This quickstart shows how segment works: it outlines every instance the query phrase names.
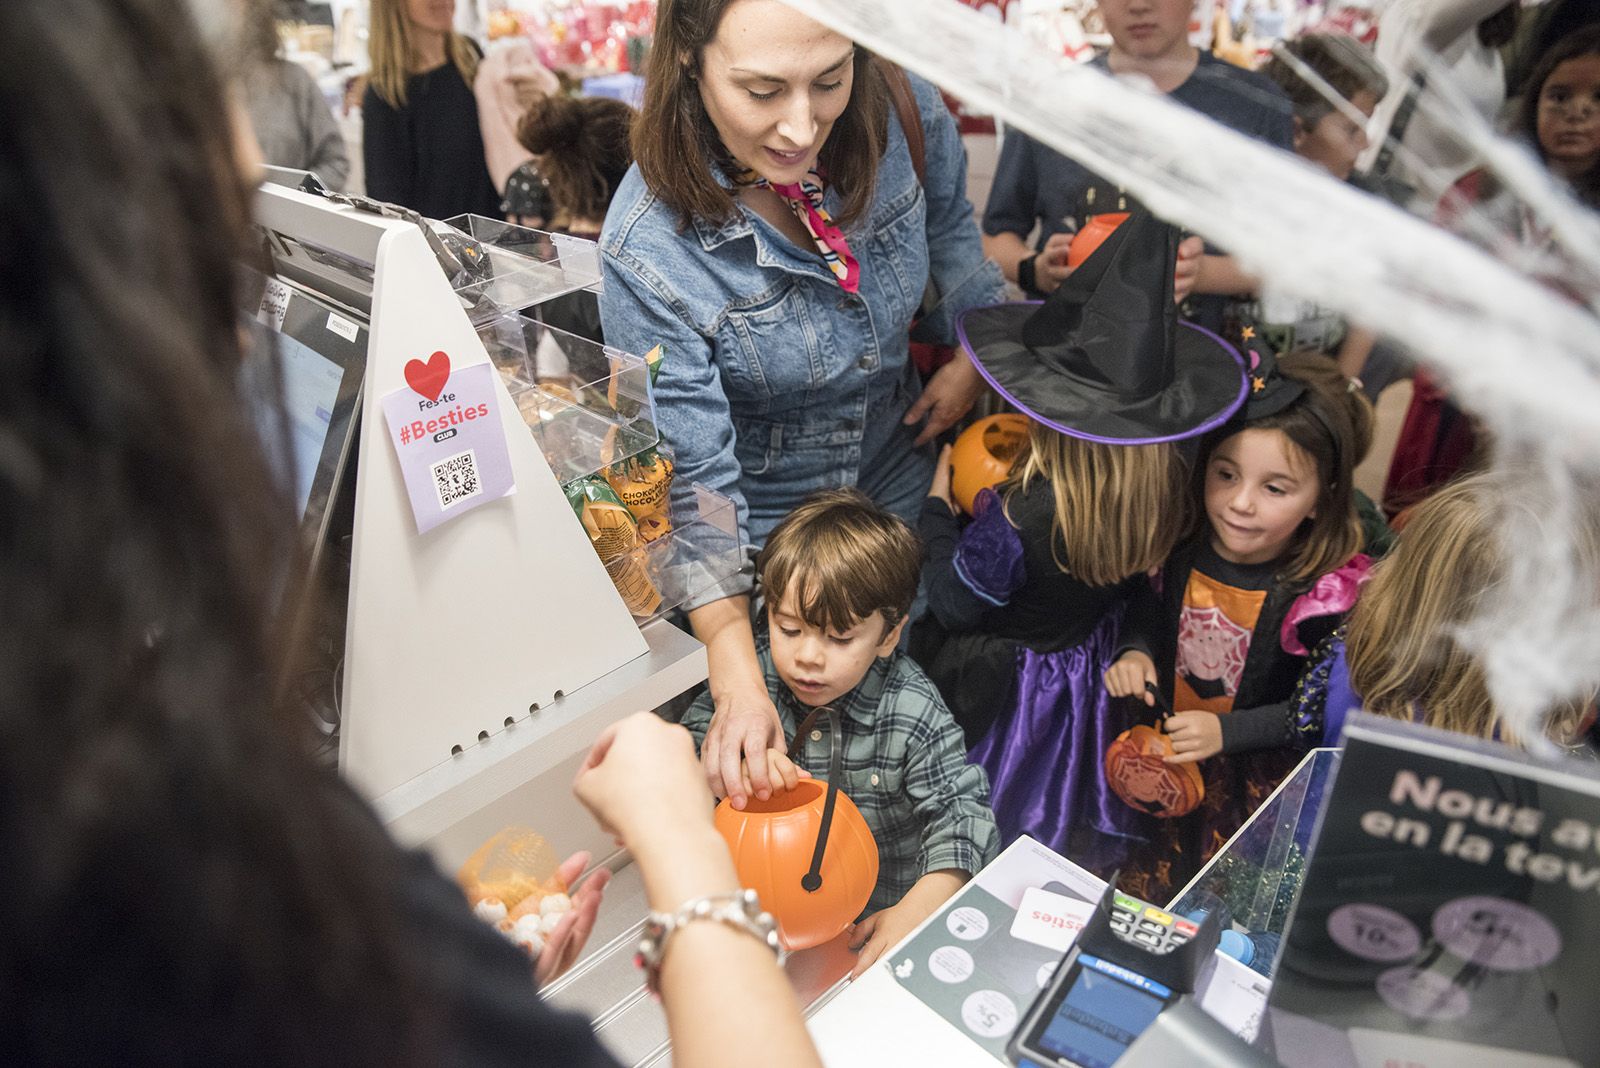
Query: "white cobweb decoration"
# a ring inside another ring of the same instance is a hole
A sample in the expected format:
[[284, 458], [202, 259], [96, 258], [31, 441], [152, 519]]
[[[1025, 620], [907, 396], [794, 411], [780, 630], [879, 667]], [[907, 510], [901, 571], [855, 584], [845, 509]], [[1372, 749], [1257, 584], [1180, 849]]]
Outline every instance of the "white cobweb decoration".
[[1083, 66], [1063, 67], [1023, 35], [953, 0], [785, 0], [790, 6], [913, 71], [1124, 187], [1159, 216], [1206, 236], [1280, 293], [1320, 303], [1413, 350], [1492, 431], [1507, 506], [1502, 532], [1512, 563], [1512, 579], [1486, 596], [1484, 615], [1461, 634], [1481, 655], [1496, 703], [1516, 734], [1538, 747], [1543, 718], [1554, 705], [1600, 680], [1600, 575], [1575, 553], [1575, 525], [1600, 484], [1600, 323], [1590, 308], [1600, 307], [1596, 284], [1600, 226], [1524, 149], [1498, 137], [1447, 94], [1441, 106], [1457, 111], [1463, 135], [1483, 150], [1500, 177], [1535, 212], [1578, 269], [1562, 280], [1572, 297], [1562, 295], [1450, 233], [1344, 184], [1298, 158], [1257, 142], [1149, 91]]

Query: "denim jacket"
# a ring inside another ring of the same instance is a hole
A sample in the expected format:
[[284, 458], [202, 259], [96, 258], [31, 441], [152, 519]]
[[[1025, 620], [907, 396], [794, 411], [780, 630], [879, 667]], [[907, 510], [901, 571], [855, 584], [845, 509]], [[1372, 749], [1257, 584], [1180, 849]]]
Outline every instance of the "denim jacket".
[[[800, 248], [743, 205], [722, 225], [698, 219], [680, 232], [678, 214], [649, 191], [635, 166], [616, 192], [600, 241], [603, 281], [601, 312], [607, 344], [639, 354], [663, 343], [666, 357], [655, 390], [660, 431], [677, 455], [676, 495], [700, 482], [736, 500], [741, 539], [759, 546], [778, 520], [815, 489], [855, 485], [913, 524], [933, 472], [931, 452], [912, 448], [915, 429], [899, 425], [921, 388], [908, 356], [908, 330], [931, 274], [942, 301], [932, 325], [951, 336], [956, 312], [1003, 299], [1003, 282], [995, 265], [985, 261], [966, 186], [966, 156], [952, 118], [932, 84], [912, 78], [926, 143], [926, 185], [919, 184], [902, 130], [891, 111], [875, 197], [866, 218], [846, 236], [861, 268], [859, 294], [846, 294], [813, 247]], [[751, 579], [741, 575], [696, 602], [749, 591]], [[827, 207], [837, 215], [839, 191], [829, 189]]]

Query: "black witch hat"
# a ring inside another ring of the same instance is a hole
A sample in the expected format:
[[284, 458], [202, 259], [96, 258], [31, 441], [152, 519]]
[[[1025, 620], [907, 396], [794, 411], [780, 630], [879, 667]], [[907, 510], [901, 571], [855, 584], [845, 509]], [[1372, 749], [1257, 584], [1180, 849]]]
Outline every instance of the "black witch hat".
[[1245, 362], [1237, 350], [1212, 332], [1178, 318], [1173, 293], [1178, 233], [1142, 210], [1121, 224], [1044, 302], [1007, 303], [968, 310], [958, 322], [958, 336], [980, 372], [1004, 397], [1031, 418], [1069, 436], [1111, 444], [1143, 444], [1178, 440], [1203, 433], [1224, 423], [1246, 399]]

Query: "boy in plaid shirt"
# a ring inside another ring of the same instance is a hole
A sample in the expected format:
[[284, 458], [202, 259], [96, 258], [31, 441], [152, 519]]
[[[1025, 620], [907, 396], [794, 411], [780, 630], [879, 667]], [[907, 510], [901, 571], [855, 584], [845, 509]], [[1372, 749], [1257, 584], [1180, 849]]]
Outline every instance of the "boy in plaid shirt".
[[[921, 542], [906, 524], [854, 489], [814, 493], [773, 530], [758, 561], [768, 627], [758, 629], [757, 654], [787, 738], [812, 709], [831, 704], [840, 714], [843, 752], [841, 789], [855, 802], [875, 836], [880, 854], [879, 878], [864, 918], [855, 925], [850, 945], [860, 955], [851, 977], [857, 976], [945, 901], [998, 852], [998, 834], [988, 802], [988, 780], [981, 767], [967, 764], [963, 736], [933, 683], [897, 645], [918, 586], [922, 557]], [[767, 751], [772, 783], [792, 789], [803, 770], [828, 768], [831, 740], [821, 727], [795, 743], [793, 752]], [[704, 693], [682, 721], [700, 743], [710, 724], [714, 705]]]

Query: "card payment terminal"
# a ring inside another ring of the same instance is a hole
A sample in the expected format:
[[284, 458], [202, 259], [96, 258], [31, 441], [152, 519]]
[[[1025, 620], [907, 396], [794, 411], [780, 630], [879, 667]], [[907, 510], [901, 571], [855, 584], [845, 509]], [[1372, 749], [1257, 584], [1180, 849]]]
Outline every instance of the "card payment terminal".
[[1006, 1049], [1012, 1060], [1024, 1068], [1110, 1068], [1159, 1014], [1192, 991], [1201, 969], [1217, 946], [1221, 921], [1214, 912], [1198, 924], [1116, 891], [1114, 877], [1073, 946], [1069, 948], [1045, 989], [1023, 1018]]

